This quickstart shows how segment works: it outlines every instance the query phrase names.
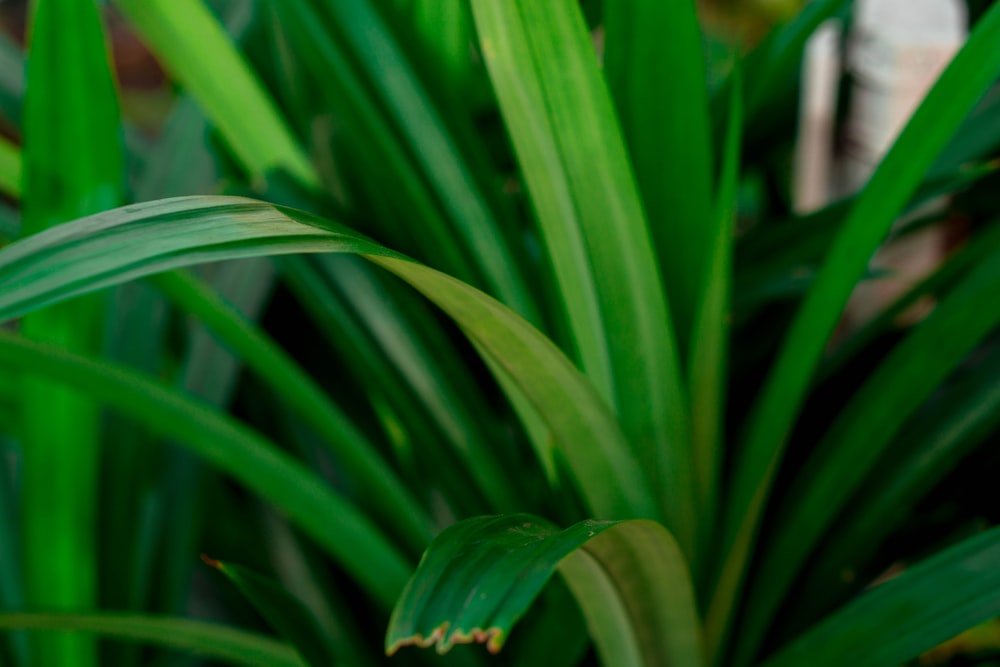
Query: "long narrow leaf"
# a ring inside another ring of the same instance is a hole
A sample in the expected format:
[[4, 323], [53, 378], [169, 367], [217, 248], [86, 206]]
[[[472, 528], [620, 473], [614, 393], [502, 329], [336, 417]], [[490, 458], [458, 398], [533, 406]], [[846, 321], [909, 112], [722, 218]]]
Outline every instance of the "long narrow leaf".
[[699, 298], [693, 322], [688, 372], [694, 469], [698, 483], [698, 497], [702, 520], [712, 521], [717, 510], [726, 400], [726, 387], [733, 251], [733, 232], [740, 167], [742, 132], [742, 90], [738, 78], [734, 84], [720, 182], [715, 202], [716, 207], [711, 251], [702, 280], [703, 290]]
[[179, 618], [104, 613], [82, 614], [19, 614], [0, 614], [0, 629], [28, 629], [46, 632], [38, 634], [51, 641], [55, 632], [91, 633], [111, 638], [193, 652], [204, 657], [240, 667], [306, 667], [290, 646], [260, 635], [222, 626]]
[[[117, 206], [123, 201], [124, 159], [118, 103], [98, 4], [93, 0], [37, 0], [33, 5], [24, 110], [23, 231], [31, 234], [63, 221]], [[26, 605], [56, 610], [94, 607], [97, 599], [97, 500], [100, 451], [100, 412], [85, 393], [53, 384], [27, 373], [24, 377], [21, 414], [24, 427], [22, 500]], [[102, 348], [104, 304], [97, 296], [32, 314], [22, 322], [23, 335], [85, 353], [96, 353]], [[59, 664], [65, 667], [87, 667], [96, 664], [96, 645], [92, 637], [64, 635], [45, 641], [35, 638], [31, 649], [38, 664]], [[16, 164], [9, 150], [5, 153], [8, 169]]]
[[284, 169], [308, 185], [318, 185], [318, 178], [306, 155], [302, 152], [277, 109], [220, 24], [201, 0], [116, 0], [116, 5], [120, 8], [168, 69], [199, 103], [208, 117], [219, 129], [233, 151], [253, 177], [261, 180], [268, 169]]
[[970, 38], [940, 78], [879, 167], [848, 218], [824, 262], [815, 283], [794, 322], [754, 409], [738, 465], [724, 530], [724, 553], [728, 554], [723, 565], [709, 617], [711, 643], [717, 641], [725, 634], [765, 503], [786, 442], [824, 348], [855, 283], [862, 276], [869, 259], [930, 166], [962, 120], [1000, 73], [1000, 6], [993, 6], [977, 25]]
[[617, 121], [579, 6], [570, 0], [548, 2], [475, 0], [473, 7], [483, 49], [557, 275], [584, 369], [614, 407], [648, 475], [647, 488], [656, 489], [663, 513], [687, 554], [695, 547], [696, 527], [685, 392], [681, 379], [674, 334], [650, 236]]
[[593, 511], [600, 516], [657, 516], [657, 511], [645, 489], [643, 471], [631, 456], [623, 434], [594, 389], [551, 342], [503, 305], [457, 280], [406, 259], [345, 228], [304, 213], [246, 199], [221, 197], [198, 197], [167, 200], [122, 208], [68, 224], [0, 250], [0, 321], [65, 298], [160, 271], [219, 259], [307, 252], [351, 252], [361, 254], [402, 277], [450, 314], [475, 342], [507, 370], [545, 420], [553, 434], [553, 445], [563, 453]]
[[665, 281], [682, 354], [688, 353], [687, 343], [704, 288], [703, 280], [713, 256], [714, 234], [712, 203], [712, 152], [704, 48], [694, 0], [604, 0], [604, 71], [620, 118]]

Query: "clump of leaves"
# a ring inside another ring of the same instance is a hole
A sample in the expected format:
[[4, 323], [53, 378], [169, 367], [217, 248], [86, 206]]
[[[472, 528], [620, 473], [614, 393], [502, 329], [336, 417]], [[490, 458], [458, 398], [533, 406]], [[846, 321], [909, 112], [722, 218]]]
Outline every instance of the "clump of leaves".
[[[1000, 317], [988, 298], [1000, 289], [995, 202], [976, 212], [970, 244], [868, 327], [830, 346], [841, 311], [899, 214], [930, 196], [984, 188], [1000, 138], [998, 99], [987, 94], [1000, 75], [1000, 5], [989, 7], [861, 194], [806, 218], [793, 218], [777, 196], [795, 69], [808, 34], [849, 2], [814, 1], [710, 86], [693, 2], [265, 0], [116, 0], [114, 5], [149, 45], [178, 86], [175, 114], [152, 144], [121, 122], [94, 0], [36, 0], [28, 54], [22, 149], [7, 146], [0, 183], [23, 206], [4, 215], [25, 237], [0, 250], [0, 320], [19, 323], [0, 333], [0, 366], [15, 380], [0, 387], [3, 440], [15, 463], [0, 476], [0, 497], [18, 497], [20, 513], [0, 511], [0, 606], [0, 628], [76, 630], [194, 652], [234, 664], [380, 664], [381, 633], [394, 663], [436, 661], [406, 647], [481, 642], [513, 665], [567, 665], [585, 662], [588, 641], [606, 665], [897, 665], [1000, 613], [999, 536], [988, 508], [940, 503], [940, 490], [973, 474], [961, 465], [998, 426], [994, 333]], [[5, 636], [0, 657], [18, 665], [139, 665], [150, 656], [133, 646], [96, 646], [91, 634]], [[896, 330], [893, 315], [929, 293], [938, 299], [932, 314], [909, 331]], [[951, 513], [942, 526], [907, 524], [909, 510], [928, 503]], [[209, 606], [238, 629], [181, 618], [190, 605]], [[242, 615], [225, 578], [258, 610], [263, 621]], [[13, 79], [0, 102], [9, 115], [22, 94]], [[209, 553], [223, 577], [207, 578], [197, 553]], [[867, 588], [891, 564], [903, 561], [902, 575]], [[455, 662], [480, 664], [481, 654], [456, 651]]]

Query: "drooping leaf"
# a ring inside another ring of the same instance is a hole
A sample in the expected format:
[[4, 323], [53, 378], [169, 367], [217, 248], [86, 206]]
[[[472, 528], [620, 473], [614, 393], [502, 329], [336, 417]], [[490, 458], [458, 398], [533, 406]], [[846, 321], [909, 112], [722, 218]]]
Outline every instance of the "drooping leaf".
[[406, 259], [346, 229], [305, 213], [240, 198], [199, 197], [173, 199], [126, 207], [65, 225], [0, 250], [0, 321], [52, 302], [152, 273], [208, 261], [272, 254], [311, 252], [356, 252], [405, 279], [449, 314], [477, 344], [506, 369], [545, 420], [553, 435], [553, 445], [563, 453], [587, 502], [598, 516], [650, 517], [658, 513], [645, 489], [643, 472], [631, 456], [622, 432], [593, 388], [552, 343], [504, 306], [467, 285]]
[[74, 614], [40, 614], [18, 613], [14, 614], [0, 614], [0, 629], [30, 629], [51, 640], [56, 632], [91, 633], [109, 638], [186, 651], [214, 660], [241, 667], [306, 667], [291, 646], [260, 635], [223, 626], [181, 618], [109, 613]]
[[646, 520], [619, 522], [584, 521], [564, 530], [529, 514], [467, 519], [446, 529], [432, 543], [394, 611], [386, 637], [386, 651], [390, 656], [405, 645], [434, 646], [443, 654], [457, 643], [484, 642], [491, 653], [499, 652], [514, 624], [520, 619], [558, 568], [580, 605], [603, 664], [625, 667], [664, 665], [695, 667], [702, 664], [699, 628], [691, 582], [683, 556], [672, 537], [660, 524]]

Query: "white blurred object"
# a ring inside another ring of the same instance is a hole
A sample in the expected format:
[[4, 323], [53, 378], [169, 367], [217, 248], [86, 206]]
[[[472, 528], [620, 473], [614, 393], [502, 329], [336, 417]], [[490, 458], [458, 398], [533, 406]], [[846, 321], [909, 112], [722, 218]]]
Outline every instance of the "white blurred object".
[[[844, 132], [844, 149], [838, 164], [838, 190], [845, 195], [861, 189], [937, 78], [967, 37], [967, 12], [964, 0], [855, 0], [855, 20], [848, 47], [847, 66], [854, 80], [848, 117]], [[932, 226], [888, 243], [873, 258], [871, 268], [886, 272], [889, 276], [864, 283], [856, 290], [847, 311], [848, 326], [866, 321], [877, 314], [940, 264], [945, 254], [945, 230], [939, 226]], [[910, 215], [921, 218], [941, 210], [945, 202], [936, 200]], [[906, 313], [905, 319], [912, 322], [925, 314], [932, 304], [924, 303]]]
[[831, 198], [833, 154], [838, 83], [841, 75], [840, 41], [842, 29], [839, 21], [831, 19], [820, 26], [807, 43], [801, 77], [801, 99], [797, 141], [795, 153], [795, 174], [793, 198], [795, 210], [801, 215], [825, 206]]

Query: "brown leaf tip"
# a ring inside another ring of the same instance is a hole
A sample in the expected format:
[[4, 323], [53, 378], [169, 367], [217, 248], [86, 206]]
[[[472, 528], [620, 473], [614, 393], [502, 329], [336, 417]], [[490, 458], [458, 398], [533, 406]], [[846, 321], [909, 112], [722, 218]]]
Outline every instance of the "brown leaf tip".
[[499, 627], [481, 628], [473, 628], [468, 631], [457, 629], [448, 633], [450, 623], [446, 621], [437, 627], [426, 637], [419, 633], [395, 641], [386, 649], [386, 656], [392, 656], [403, 646], [415, 646], [421, 648], [435, 647], [436, 652], [443, 655], [449, 651], [455, 644], [464, 644], [479, 643], [484, 644], [489, 653], [496, 654], [501, 650], [505, 637], [503, 630]]
[[222, 565], [220, 561], [215, 560], [204, 554], [201, 554], [201, 559], [209, 566], [215, 569], [220, 570], [222, 569]]

